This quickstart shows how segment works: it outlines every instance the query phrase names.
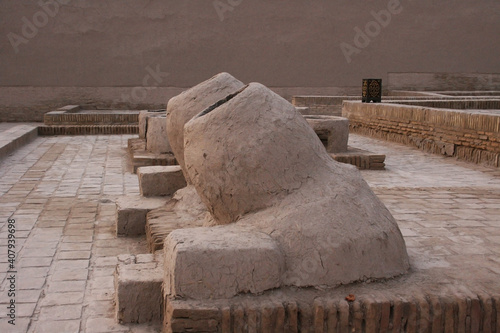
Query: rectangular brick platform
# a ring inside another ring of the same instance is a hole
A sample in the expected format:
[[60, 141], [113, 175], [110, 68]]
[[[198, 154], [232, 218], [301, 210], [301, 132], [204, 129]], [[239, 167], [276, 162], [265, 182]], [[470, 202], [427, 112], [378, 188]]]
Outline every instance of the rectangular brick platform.
[[496, 167], [500, 167], [500, 112], [492, 110], [467, 110], [427, 108], [429, 107], [385, 103], [371, 104], [356, 102], [344, 102], [343, 115], [349, 119], [351, 132], [358, 133], [414, 146], [426, 151], [449, 156], [475, 163], [482, 163]]
[[38, 134], [42, 136], [55, 135], [96, 135], [100, 134], [105, 135], [138, 134], [138, 125], [53, 125], [49, 126], [43, 125], [38, 127]]
[[56, 110], [49, 112], [44, 115], [44, 125], [39, 127], [38, 132], [39, 135], [94, 135], [101, 134], [105, 135], [120, 134], [135, 134], [139, 133], [138, 120], [140, 110], [96, 110], [92, 109], [86, 110], [78, 105], [67, 105]]
[[45, 125], [125, 125], [137, 125], [138, 123], [139, 110], [83, 110], [79, 105], [69, 105], [54, 111], [49, 112], [44, 115], [44, 121]]

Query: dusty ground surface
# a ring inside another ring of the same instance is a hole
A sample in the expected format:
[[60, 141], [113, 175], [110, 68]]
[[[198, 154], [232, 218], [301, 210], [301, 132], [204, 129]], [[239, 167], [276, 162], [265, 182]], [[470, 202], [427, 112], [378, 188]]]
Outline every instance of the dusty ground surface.
[[[113, 305], [113, 273], [117, 261], [116, 255], [124, 253], [146, 253], [145, 238], [128, 239], [124, 238], [116, 239], [114, 231], [114, 200], [121, 195], [139, 193], [137, 176], [126, 172], [125, 160], [127, 139], [133, 136], [112, 136], [39, 137], [0, 162], [0, 332], [158, 332], [161, 326], [147, 326], [121, 325], [114, 322]], [[415, 289], [438, 293], [459, 293], [466, 290], [483, 290], [489, 294], [500, 289], [500, 171], [421, 152], [398, 144], [383, 142], [351, 134], [349, 145], [387, 155], [385, 171], [362, 171], [363, 176], [396, 218], [407, 243], [412, 272], [405, 277], [387, 282], [345, 287], [337, 292], [370, 293], [371, 297], [383, 297], [385, 293], [410, 293]], [[7, 243], [9, 218], [15, 218], [16, 240], [16, 327], [7, 323], [6, 314], [9, 295]]]

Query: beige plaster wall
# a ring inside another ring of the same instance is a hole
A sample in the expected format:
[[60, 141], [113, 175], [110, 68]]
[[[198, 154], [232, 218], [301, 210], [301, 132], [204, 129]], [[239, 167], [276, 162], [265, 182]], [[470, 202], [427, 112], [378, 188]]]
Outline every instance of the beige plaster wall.
[[[287, 97], [296, 94], [358, 92], [362, 77], [380, 77], [387, 80], [387, 72], [433, 72], [500, 73], [500, 2], [496, 0], [473, 1], [469, 0], [386, 0], [382, 1], [338, 0], [44, 0], [1, 0], [0, 5], [0, 110], [5, 114], [43, 112], [56, 104], [80, 103], [146, 105], [163, 106], [170, 96], [221, 71], [229, 72], [244, 82], [257, 81], [269, 86]], [[28, 97], [25, 91], [33, 91]]]

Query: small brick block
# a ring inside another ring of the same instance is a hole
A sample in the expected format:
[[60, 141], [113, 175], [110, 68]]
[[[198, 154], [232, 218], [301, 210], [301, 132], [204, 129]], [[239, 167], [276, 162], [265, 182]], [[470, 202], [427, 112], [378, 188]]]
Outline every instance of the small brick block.
[[241, 293], [256, 293], [275, 288], [280, 286], [284, 263], [283, 255], [274, 240], [269, 236], [263, 233], [243, 230], [226, 230], [219, 228], [193, 228], [175, 230], [166, 237], [164, 248], [165, 260], [164, 264], [165, 270], [164, 288], [166, 297], [184, 297], [196, 299], [208, 299], [229, 298]]
[[123, 261], [117, 265], [115, 273], [115, 286], [116, 316], [117, 320], [123, 323], [135, 323], [160, 322], [162, 318], [162, 289], [163, 277], [161, 265], [161, 261], [152, 263], [123, 262]]
[[147, 118], [146, 141], [146, 149], [151, 152], [156, 153], [163, 153], [172, 152], [171, 147], [168, 138], [166, 130], [166, 115], [158, 115], [160, 116], [149, 117]]
[[327, 152], [332, 153], [337, 153], [346, 152], [348, 148], [349, 124], [349, 120], [345, 118], [333, 116], [309, 115], [304, 116], [306, 120], [325, 145]]
[[146, 139], [146, 135], [148, 124], [147, 126], [148, 118], [153, 117], [161, 116], [166, 114], [166, 111], [161, 112], [157, 111], [140, 110], [138, 117], [139, 129], [139, 138], [144, 139]]
[[119, 198], [116, 203], [116, 230], [117, 236], [137, 236], [145, 234], [146, 217], [147, 213], [152, 210], [164, 206], [169, 199], [167, 198], [145, 198], [141, 196], [124, 196], [126, 197]]
[[173, 194], [178, 190], [186, 186], [187, 184], [180, 166], [147, 166], [145, 167], [139, 167], [137, 171], [139, 182], [140, 193], [145, 197], [158, 196], [169, 196]]

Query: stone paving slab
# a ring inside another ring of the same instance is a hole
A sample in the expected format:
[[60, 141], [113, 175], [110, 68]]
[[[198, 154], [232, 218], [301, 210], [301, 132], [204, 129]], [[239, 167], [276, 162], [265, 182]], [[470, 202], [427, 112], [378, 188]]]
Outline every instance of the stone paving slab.
[[[114, 313], [112, 277], [117, 264], [117, 255], [147, 253], [145, 238], [116, 238], [114, 227], [115, 201], [119, 196], [140, 194], [137, 176], [126, 171], [127, 142], [131, 135], [95, 135], [74, 137], [39, 137], [0, 161], [0, 332], [160, 332], [159, 325], [122, 325], [115, 322]], [[500, 171], [439, 156], [427, 154], [412, 148], [351, 134], [350, 145], [387, 155], [385, 171], [363, 170], [363, 176], [398, 220], [408, 246], [413, 270], [408, 276], [372, 288], [373, 283], [345, 287], [334, 292], [341, 298], [347, 293], [353, 293], [363, 301], [368, 298], [383, 299], [394, 293], [401, 298], [412, 289], [399, 292], [397, 281], [407, 281], [417, 287], [440, 296], [449, 292], [468, 295], [471, 310], [478, 305], [493, 309], [485, 298], [482, 304], [476, 295], [490, 295], [500, 289]], [[16, 326], [9, 325], [5, 316], [9, 297], [7, 243], [9, 218], [16, 219]], [[429, 299], [427, 304], [444, 307], [445, 312], [448, 303]], [[354, 314], [365, 303], [354, 302], [351, 306]], [[317, 305], [319, 315], [323, 307]]]

